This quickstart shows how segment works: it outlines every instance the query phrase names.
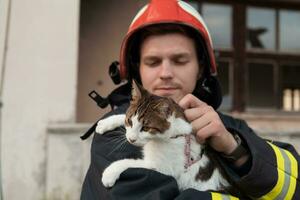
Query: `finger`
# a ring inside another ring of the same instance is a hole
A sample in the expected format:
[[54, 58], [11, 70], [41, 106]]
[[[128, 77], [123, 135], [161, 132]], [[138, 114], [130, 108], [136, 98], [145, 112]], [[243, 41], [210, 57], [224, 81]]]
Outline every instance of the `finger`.
[[186, 109], [184, 112], [184, 113], [186, 117], [190, 122], [195, 120], [196, 119], [201, 117], [205, 114], [209, 112], [213, 112], [214, 111], [212, 107], [210, 106], [205, 105], [207, 104], [201, 104], [203, 105], [194, 108]]
[[180, 104], [178, 105], [184, 109], [184, 110], [189, 108], [193, 108], [199, 106], [203, 104], [207, 104], [206, 103], [202, 101], [193, 95], [192, 94], [188, 94], [186, 95], [180, 100], [178, 104]]
[[194, 108], [186, 109], [184, 112], [185, 116], [188, 120], [189, 122], [193, 121], [198, 118], [200, 118], [203, 114], [203, 112], [200, 112], [203, 110], [199, 107]]
[[204, 143], [213, 135], [214, 129], [213, 125], [210, 123], [208, 124], [202, 128], [197, 131], [196, 135], [196, 139], [198, 143], [202, 144]]
[[207, 113], [205, 114], [191, 122], [192, 128], [193, 126], [193, 131], [196, 132], [201, 129], [203, 128], [212, 122], [213, 118], [211, 117], [213, 117], [212, 113]]

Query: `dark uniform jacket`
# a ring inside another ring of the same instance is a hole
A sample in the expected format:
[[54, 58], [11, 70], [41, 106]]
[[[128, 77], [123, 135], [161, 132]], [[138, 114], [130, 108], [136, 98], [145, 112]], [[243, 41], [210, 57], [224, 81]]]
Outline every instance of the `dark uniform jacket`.
[[[299, 156], [295, 150], [291, 145], [284, 143], [264, 140], [256, 135], [253, 131], [244, 121], [227, 116], [220, 113], [219, 115], [227, 129], [236, 133], [240, 136], [250, 152], [251, 157], [245, 165], [238, 169], [230, 165], [227, 161], [222, 162], [225, 170], [233, 181], [234, 186], [240, 193], [232, 196], [215, 192], [201, 191], [190, 189], [183, 191], [179, 191], [176, 181], [173, 177], [167, 176], [153, 170], [138, 168], [131, 168], [122, 173], [120, 178], [112, 188], [107, 189], [102, 185], [101, 178], [102, 172], [108, 165], [114, 161], [126, 158], [141, 158], [141, 149], [130, 144], [124, 140], [125, 129], [121, 127], [103, 134], [105, 135], [94, 134], [91, 150], [91, 162], [82, 187], [81, 196], [81, 200], [97, 200], [101, 199], [128, 200], [140, 200], [144, 199], [159, 200], [164, 200], [173, 199], [180, 200], [184, 199], [193, 200], [214, 200], [259, 199], [269, 200], [278, 199], [287, 200], [289, 199], [300, 200], [300, 190], [298, 174], [299, 172]], [[106, 117], [116, 114], [125, 113], [129, 103], [125, 103], [106, 115]], [[92, 130], [96, 127], [93, 125]]]

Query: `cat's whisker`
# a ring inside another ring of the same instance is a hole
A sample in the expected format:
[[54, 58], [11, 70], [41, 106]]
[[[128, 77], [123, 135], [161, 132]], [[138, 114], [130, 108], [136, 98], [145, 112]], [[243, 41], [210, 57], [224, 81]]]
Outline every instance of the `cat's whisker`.
[[115, 144], [112, 148], [112, 150], [107, 154], [109, 155], [113, 153], [114, 152], [119, 149], [120, 145], [121, 147], [124, 142], [125, 141], [119, 140], [117, 140], [119, 141], [115, 142]]
[[[123, 151], [118, 149], [121, 149], [122, 146], [124, 146], [125, 142], [120, 143], [117, 147], [115, 147], [109, 154], [108, 152], [108, 156], [109, 156], [113, 153], [117, 151], [117, 150], [121, 151]], [[124, 147], [124, 149], [125, 149], [125, 148]]]
[[125, 144], [127, 144], [127, 140], [125, 140], [120, 146], [119, 148], [121, 152], [122, 150], [122, 152], [126, 150], [127, 145]]
[[127, 145], [125, 145], [127, 141], [125, 137], [124, 138], [120, 138], [119, 142], [118, 140], [115, 146], [114, 144], [114, 147], [110, 153], [109, 152], [108, 156], [117, 150], [120, 150], [121, 152], [121, 148], [124, 144], [125, 147]]
[[118, 137], [123, 136], [125, 136], [124, 132], [120, 130], [116, 130], [118, 131], [115, 131], [115, 133], [119, 133], [119, 135], [117, 135]]
[[116, 137], [111, 139], [106, 143], [108, 144], [112, 143], [115, 144], [122, 141], [123, 139], [119, 137]]
[[111, 138], [108, 143], [117, 143], [116, 145], [119, 143], [117, 142], [122, 142], [127, 139], [126, 138], [125, 136], [116, 136], [112, 138]]

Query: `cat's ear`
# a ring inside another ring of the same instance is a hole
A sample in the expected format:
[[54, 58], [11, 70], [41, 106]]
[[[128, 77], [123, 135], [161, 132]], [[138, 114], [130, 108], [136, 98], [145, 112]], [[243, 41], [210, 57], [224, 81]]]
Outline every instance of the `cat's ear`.
[[131, 92], [132, 97], [141, 98], [141, 97], [146, 95], [147, 94], [149, 93], [138, 83], [133, 79], [132, 84], [132, 94]]
[[168, 115], [172, 114], [171, 113], [171, 111], [169, 103], [168, 103], [164, 101], [161, 101], [163, 102], [159, 103], [159, 108], [161, 113], [164, 113], [168, 118]]

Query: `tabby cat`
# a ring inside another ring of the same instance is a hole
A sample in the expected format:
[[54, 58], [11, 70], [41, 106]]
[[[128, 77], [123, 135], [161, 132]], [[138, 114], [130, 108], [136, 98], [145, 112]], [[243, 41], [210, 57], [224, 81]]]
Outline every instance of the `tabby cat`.
[[126, 159], [115, 161], [105, 169], [102, 175], [102, 182], [105, 187], [112, 187], [122, 172], [129, 168], [142, 168], [153, 169], [161, 173], [174, 177], [178, 184], [180, 190], [192, 188], [202, 191], [212, 190], [217, 191], [225, 191], [230, 185], [228, 181], [217, 164], [216, 157], [213, 152], [203, 145], [198, 144], [192, 132], [192, 127], [187, 120], [184, 115], [183, 109], [170, 98], [156, 96], [149, 93], [141, 86], [133, 81], [132, 98], [126, 114], [116, 115], [100, 120], [97, 125], [96, 132], [102, 134], [117, 127], [125, 125], [126, 131], [126, 138], [128, 142], [134, 145], [141, 146], [143, 150], [143, 159]]

